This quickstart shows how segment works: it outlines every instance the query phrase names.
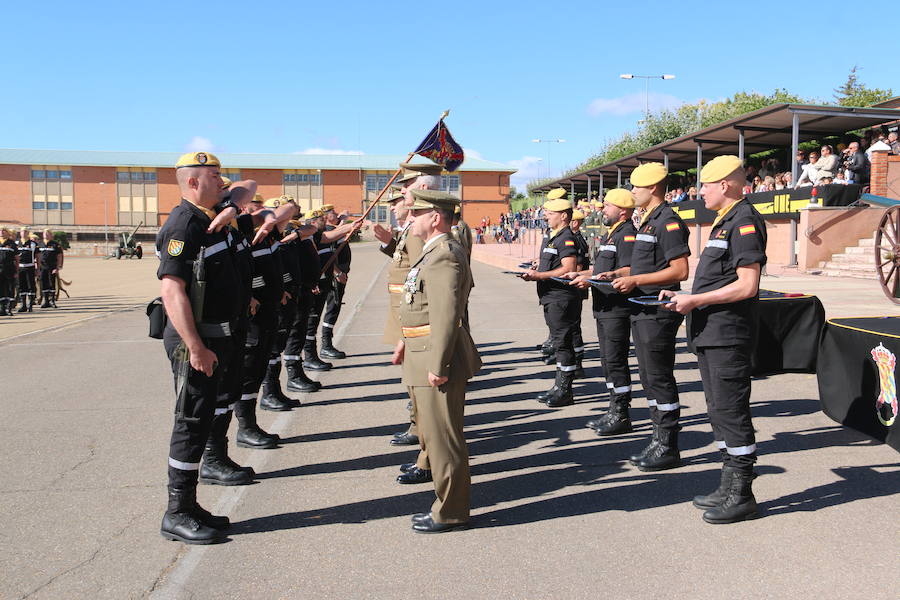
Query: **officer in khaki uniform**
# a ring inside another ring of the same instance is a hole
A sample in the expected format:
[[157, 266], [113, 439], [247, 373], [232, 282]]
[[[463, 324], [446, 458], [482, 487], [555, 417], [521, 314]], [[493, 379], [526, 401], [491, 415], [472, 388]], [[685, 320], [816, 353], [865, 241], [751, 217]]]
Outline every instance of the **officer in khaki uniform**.
[[442, 533], [468, 523], [470, 507], [470, 480], [468, 454], [463, 428], [466, 383], [480, 368], [482, 363], [468, 329], [463, 325], [472, 279], [465, 250], [450, 234], [453, 211], [460, 201], [447, 192], [413, 189], [411, 234], [424, 241], [421, 256], [413, 262], [405, 280], [399, 314], [402, 339], [397, 343], [395, 355], [403, 366], [403, 382], [408, 388], [418, 420], [421, 450], [428, 453], [437, 497], [429, 512], [413, 515], [413, 530], [422, 533]]
[[453, 224], [451, 230], [452, 235], [466, 251], [470, 263], [473, 243], [473, 240], [470, 226], [462, 219], [461, 211], [461, 207], [456, 207], [454, 215]]
[[[394, 346], [401, 337], [398, 315], [402, 294], [402, 287], [412, 262], [420, 256], [424, 241], [410, 234], [411, 219], [410, 206], [413, 201], [411, 190], [417, 187], [437, 187], [435, 179], [439, 180], [442, 167], [435, 164], [423, 164], [401, 163], [402, 172], [396, 183], [395, 190], [399, 192], [388, 199], [399, 229], [395, 234], [376, 224], [373, 229], [377, 239], [382, 242], [381, 251], [392, 258], [388, 270], [389, 310], [382, 341]], [[424, 483], [431, 480], [430, 470], [426, 457], [421, 455], [417, 464], [401, 466], [403, 473], [397, 480], [401, 483]], [[413, 405], [410, 401], [410, 427], [405, 431], [396, 433], [389, 443], [396, 446], [419, 444], [418, 432]]]

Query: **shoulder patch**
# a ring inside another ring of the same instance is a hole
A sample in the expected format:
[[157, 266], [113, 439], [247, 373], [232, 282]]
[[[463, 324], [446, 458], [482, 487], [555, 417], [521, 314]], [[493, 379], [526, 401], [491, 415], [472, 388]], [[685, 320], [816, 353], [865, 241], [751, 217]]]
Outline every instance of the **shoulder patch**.
[[753, 224], [750, 224], [739, 227], [739, 232], [741, 236], [752, 234], [756, 232], [756, 228]]
[[635, 235], [626, 235], [624, 236], [623, 237], [623, 241], [628, 242], [634, 242], [635, 240]]
[[179, 240], [171, 239], [168, 243], [167, 252], [170, 256], [175, 257], [179, 256], [182, 252], [184, 247], [184, 242]]
[[676, 222], [671, 222], [673, 223], [668, 223], [665, 228], [669, 232], [678, 230], [680, 225]]
[[574, 246], [575, 244], [576, 243], [572, 240], [567, 240], [564, 242], [565, 246]]

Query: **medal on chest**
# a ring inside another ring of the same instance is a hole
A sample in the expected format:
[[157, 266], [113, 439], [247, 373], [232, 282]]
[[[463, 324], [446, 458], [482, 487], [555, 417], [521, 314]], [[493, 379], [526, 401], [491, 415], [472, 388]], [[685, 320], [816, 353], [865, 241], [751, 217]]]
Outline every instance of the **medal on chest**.
[[417, 290], [418, 277], [419, 273], [419, 268], [411, 268], [404, 283], [405, 295], [405, 300], [407, 304], [411, 304], [414, 298], [415, 293]]

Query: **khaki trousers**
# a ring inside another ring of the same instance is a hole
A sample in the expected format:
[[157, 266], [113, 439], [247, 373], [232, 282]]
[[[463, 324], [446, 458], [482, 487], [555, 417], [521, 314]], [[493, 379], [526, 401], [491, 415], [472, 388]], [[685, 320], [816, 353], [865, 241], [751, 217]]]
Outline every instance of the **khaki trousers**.
[[463, 523], [469, 521], [470, 505], [470, 478], [468, 452], [463, 430], [466, 381], [451, 381], [437, 388], [426, 386], [408, 387], [416, 415], [422, 452], [427, 452], [427, 459], [430, 463], [437, 498], [430, 509], [434, 520], [441, 523]]

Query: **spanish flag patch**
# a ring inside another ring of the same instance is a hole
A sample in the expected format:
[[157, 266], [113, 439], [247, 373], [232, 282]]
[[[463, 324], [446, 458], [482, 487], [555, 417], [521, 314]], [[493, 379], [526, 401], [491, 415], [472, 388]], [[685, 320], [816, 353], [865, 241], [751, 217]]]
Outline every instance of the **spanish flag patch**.
[[566, 240], [564, 243], [565, 246], [574, 246], [575, 244], [576, 243], [572, 240]]
[[628, 242], [634, 242], [635, 240], [635, 236], [633, 235], [627, 235], [623, 237], [623, 241]]
[[739, 232], [741, 236], [752, 234], [756, 232], [756, 228], [753, 224], [750, 224], [739, 227]]
[[679, 229], [679, 225], [676, 221], [668, 224], [665, 227], [668, 232], [674, 231]]

